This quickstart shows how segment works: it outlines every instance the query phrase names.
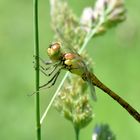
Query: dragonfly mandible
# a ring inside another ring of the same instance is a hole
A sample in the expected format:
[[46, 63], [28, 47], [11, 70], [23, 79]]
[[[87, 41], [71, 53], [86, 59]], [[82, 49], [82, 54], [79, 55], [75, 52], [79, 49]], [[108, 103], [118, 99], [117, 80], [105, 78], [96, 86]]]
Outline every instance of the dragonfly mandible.
[[[58, 42], [51, 44], [50, 47], [48, 49], [48, 55], [51, 60], [51, 62], [45, 62], [42, 60], [41, 60], [46, 66], [51, 65], [47, 68], [45, 68], [41, 66], [41, 70], [45, 75], [49, 76], [53, 74], [54, 72], [54, 76], [45, 84], [39, 87], [42, 88], [46, 86], [50, 87], [54, 85], [59, 75], [61, 70], [64, 69], [70, 71], [70, 72], [79, 76], [85, 81], [88, 82], [91, 88], [91, 92], [94, 100], [96, 100], [95, 92], [94, 87], [95, 86], [99, 88], [109, 95], [112, 98], [116, 101], [132, 116], [139, 122], [140, 122], [140, 114], [129, 104], [122, 98], [114, 92], [111, 90], [98, 79], [93, 73], [89, 71], [82, 57], [75, 51], [67, 50], [63, 50], [61, 44]], [[45, 73], [44, 70], [50, 70], [48, 69], [52, 69], [50, 73], [48, 74]]]

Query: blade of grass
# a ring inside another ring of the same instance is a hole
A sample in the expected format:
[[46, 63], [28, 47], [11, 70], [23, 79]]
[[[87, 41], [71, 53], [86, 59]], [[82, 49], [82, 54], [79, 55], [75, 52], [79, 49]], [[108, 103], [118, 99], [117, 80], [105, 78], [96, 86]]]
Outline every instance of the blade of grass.
[[37, 91], [36, 94], [36, 128], [37, 136], [37, 140], [41, 140], [41, 132], [40, 117], [40, 104], [39, 91], [38, 93], [39, 89], [39, 83], [40, 79], [39, 74], [39, 33], [38, 29], [39, 31], [38, 26], [38, 0], [33, 0], [33, 14], [34, 22], [33, 20], [34, 28], [34, 48], [35, 64], [35, 91]]

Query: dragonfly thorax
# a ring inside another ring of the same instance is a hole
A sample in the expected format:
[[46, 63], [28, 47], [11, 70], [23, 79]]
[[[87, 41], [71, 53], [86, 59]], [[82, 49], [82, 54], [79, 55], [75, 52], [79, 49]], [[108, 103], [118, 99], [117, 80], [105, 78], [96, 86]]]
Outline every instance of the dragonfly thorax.
[[84, 75], [82, 74], [85, 73], [86, 69], [85, 71], [85, 65], [81, 58], [78, 54], [72, 53], [66, 53], [64, 56], [64, 63], [66, 67], [66, 70], [67, 68], [70, 72], [80, 76]]

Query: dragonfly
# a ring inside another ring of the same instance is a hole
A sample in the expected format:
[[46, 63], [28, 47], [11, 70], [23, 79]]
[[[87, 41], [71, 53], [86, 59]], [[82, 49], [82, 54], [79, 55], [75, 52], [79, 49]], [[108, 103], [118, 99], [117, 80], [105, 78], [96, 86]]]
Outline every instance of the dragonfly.
[[[48, 55], [51, 61], [47, 62], [41, 59], [41, 60], [47, 67], [40, 66], [40, 70], [47, 76], [52, 76], [50, 75], [54, 74], [52, 78], [45, 84], [39, 87], [42, 88], [47, 86], [49, 88], [54, 85], [60, 73], [63, 69], [68, 71], [79, 76], [90, 85], [92, 95], [94, 100], [96, 101], [96, 97], [95, 90], [94, 86], [95, 86], [102, 90], [122, 106], [130, 115], [140, 123], [140, 115], [136, 109], [134, 108], [121, 97], [118, 95], [104, 84], [96, 77], [96, 75], [89, 71], [86, 64], [83, 59], [76, 51], [68, 50], [63, 50], [62, 47], [61, 43], [57, 42], [51, 44], [48, 49], [48, 51], [47, 49]], [[47, 75], [45, 71], [51, 70], [48, 74]]]
[[[85, 71], [87, 71], [85, 63], [82, 61], [82, 57], [76, 53], [76, 51], [69, 48], [70, 49], [63, 49], [63, 51], [61, 45], [58, 41], [57, 43], [51, 44], [49, 48], [48, 49], [48, 54], [51, 60], [51, 62], [46, 61], [46, 63], [42, 58], [41, 60], [44, 64], [48, 65], [48, 64], [52, 65], [51, 64], [53, 65], [45, 69], [41, 65], [41, 72], [48, 76], [52, 75], [54, 71], [57, 71], [51, 79], [45, 84], [39, 87], [42, 88], [47, 86], [49, 88], [54, 85], [59, 75], [61, 70], [64, 69], [70, 71], [70, 72], [75, 74], [80, 75]], [[87, 81], [89, 85], [92, 98], [95, 102], [97, 100], [95, 92], [95, 89], [93, 85], [92, 87], [92, 83], [89, 78]], [[52, 68], [51, 72], [48, 74], [45, 73], [44, 70], [50, 70], [48, 69]], [[80, 63], [81, 67], [82, 66], [80, 70], [78, 65], [77, 64], [77, 63]], [[76, 57], [76, 59], [73, 58]], [[58, 70], [55, 69], [59, 68], [58, 69]], [[74, 53], [71, 53], [72, 52]]]

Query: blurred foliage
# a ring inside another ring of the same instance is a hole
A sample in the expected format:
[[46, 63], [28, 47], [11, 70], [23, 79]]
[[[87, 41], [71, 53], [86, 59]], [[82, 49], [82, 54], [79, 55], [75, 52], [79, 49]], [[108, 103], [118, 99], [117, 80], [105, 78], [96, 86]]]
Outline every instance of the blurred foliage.
[[[35, 139], [35, 117], [34, 96], [28, 98], [27, 94], [34, 92], [34, 71], [32, 62], [33, 60], [33, 41], [32, 8], [32, 1], [24, 0], [25, 1], [14, 0], [10, 1], [6, 0], [1, 0], [0, 3], [0, 35], [1, 39], [0, 44], [0, 82], [1, 88], [0, 107], [1, 113], [0, 118], [0, 125], [1, 129], [0, 134], [1, 139], [6, 140], [13, 140], [18, 139], [23, 140], [28, 139], [32, 140]], [[98, 77], [112, 89], [118, 93], [140, 111], [140, 106], [139, 102], [140, 98], [139, 91], [140, 93], [140, 77], [139, 73], [140, 69], [140, 65], [139, 61], [140, 57], [139, 53], [140, 51], [140, 31], [139, 27], [140, 21], [139, 15], [140, 3], [138, 0], [126, 1], [127, 15], [127, 20], [116, 28], [110, 31], [104, 36], [94, 39], [89, 45], [88, 50], [96, 65], [95, 64], [94, 70]], [[140, 129], [139, 124], [125, 111], [116, 103], [101, 91], [97, 90], [98, 102], [92, 106], [94, 106], [95, 117], [93, 121], [87, 128], [83, 130], [80, 136], [80, 140], [91, 139], [92, 132], [91, 131], [96, 122], [104, 122], [109, 124], [117, 136], [117, 140], [130, 140], [134, 139], [136, 140], [140, 139], [140, 134], [139, 136]], [[62, 118], [59, 115], [54, 109], [52, 109], [42, 127], [42, 131], [43, 139], [55, 140], [59, 139], [63, 140], [67, 139], [68, 140], [74, 139], [74, 133], [71, 124], [66, 121]], [[47, 59], [46, 52], [46, 47], [51, 43], [53, 35], [50, 26], [49, 1], [41, 0], [40, 5], [40, 52], [43, 57]], [[79, 16], [84, 6], [89, 6], [96, 1], [91, 0], [87, 1], [77, 0], [70, 0], [69, 4]], [[42, 112], [43, 112], [52, 96], [53, 91], [57, 88], [56, 84], [52, 89], [41, 92]], [[44, 83], [47, 79], [42, 76], [42, 83]], [[59, 83], [60, 77], [57, 83]]]
[[99, 124], [95, 126], [94, 131], [92, 136], [92, 140], [116, 140], [116, 138], [109, 126], [106, 124], [100, 124], [99, 126]]

